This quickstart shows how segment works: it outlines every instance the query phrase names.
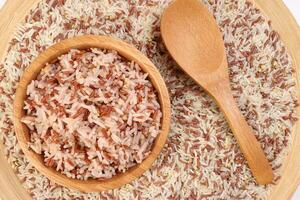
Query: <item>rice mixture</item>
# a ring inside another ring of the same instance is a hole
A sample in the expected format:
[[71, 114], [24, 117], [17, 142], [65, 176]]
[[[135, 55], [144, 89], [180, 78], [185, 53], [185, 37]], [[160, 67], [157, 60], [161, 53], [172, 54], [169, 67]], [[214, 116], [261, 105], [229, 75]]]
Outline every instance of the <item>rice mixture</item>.
[[137, 63], [127, 61], [114, 51], [94, 49], [86, 50], [72, 50], [67, 54], [60, 56], [55, 63], [47, 65], [38, 76], [37, 80], [33, 80], [28, 86], [24, 109], [26, 114], [22, 121], [30, 128], [30, 146], [37, 154], [43, 154], [46, 166], [54, 167], [69, 177], [86, 180], [90, 178], [110, 178], [118, 172], [122, 172], [143, 160], [151, 152], [151, 146], [159, 131], [162, 114], [154, 88], [147, 78], [147, 74], [141, 71]]
[[[242, 199], [265, 199], [272, 190], [272, 184], [265, 186], [257, 185], [233, 136], [224, 117], [210, 96], [181, 71], [174, 62], [163, 45], [160, 32], [160, 18], [163, 11], [172, 1], [167, 0], [42, 0], [29, 14], [11, 42], [9, 50], [1, 68], [0, 83], [3, 93], [0, 97], [2, 117], [1, 126], [1, 135], [3, 139], [8, 159], [24, 186], [35, 199], [178, 199], [227, 200]], [[99, 193], [82, 193], [54, 184], [29, 164], [18, 146], [11, 122], [13, 96], [18, 79], [22, 72], [41, 51], [64, 38], [68, 38], [84, 34], [108, 35], [122, 39], [134, 45], [151, 59], [159, 69], [169, 89], [172, 107], [171, 127], [168, 140], [162, 152], [151, 168], [135, 181], [118, 189]], [[277, 33], [273, 29], [270, 22], [251, 2], [243, 0], [203, 0], [215, 17], [224, 38], [229, 66], [231, 85], [235, 97], [240, 109], [262, 145], [275, 173], [275, 182], [280, 179], [280, 169], [292, 141], [292, 131], [296, 118], [295, 71], [286, 48]]]

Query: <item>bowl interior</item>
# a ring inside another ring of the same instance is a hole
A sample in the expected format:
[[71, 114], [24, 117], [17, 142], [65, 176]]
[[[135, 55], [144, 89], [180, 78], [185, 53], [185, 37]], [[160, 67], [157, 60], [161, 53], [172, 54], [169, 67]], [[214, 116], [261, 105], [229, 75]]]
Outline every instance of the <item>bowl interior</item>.
[[[132, 181], [141, 175], [148, 169], [149, 169], [161, 151], [166, 141], [170, 123], [170, 101], [168, 92], [165, 83], [157, 69], [148, 58], [135, 48], [128, 44], [120, 40], [105, 36], [86, 35], [64, 40], [50, 47], [38, 56], [24, 72], [20, 79], [16, 92], [14, 103], [14, 114], [13, 116], [14, 126], [18, 142], [25, 155], [31, 164], [39, 170], [40, 172], [51, 180], [66, 187], [86, 192], [101, 191], [117, 188]], [[43, 156], [34, 152], [27, 146], [30, 139], [30, 134], [28, 128], [20, 121], [24, 113], [23, 109], [26, 96], [27, 85], [38, 75], [46, 63], [50, 63], [61, 55], [66, 53], [71, 49], [82, 49], [93, 48], [91, 47], [115, 50], [126, 59], [134, 61], [139, 64], [142, 70], [149, 74], [149, 77], [153, 85], [157, 91], [162, 112], [161, 129], [153, 145], [151, 153], [144, 159], [142, 163], [136, 165], [123, 173], [119, 173], [110, 179], [102, 180], [94, 180], [90, 179], [85, 181], [69, 178], [54, 169], [44, 165]]]

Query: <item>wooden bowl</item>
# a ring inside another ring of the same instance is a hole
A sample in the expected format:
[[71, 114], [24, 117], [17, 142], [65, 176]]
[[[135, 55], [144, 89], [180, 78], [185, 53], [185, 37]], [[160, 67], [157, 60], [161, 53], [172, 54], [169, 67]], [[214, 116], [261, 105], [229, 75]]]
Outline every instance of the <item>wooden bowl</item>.
[[[44, 175], [55, 182], [66, 187], [86, 192], [101, 191], [117, 188], [132, 181], [137, 178], [150, 168], [153, 163], [160, 153], [166, 141], [170, 124], [170, 101], [167, 88], [163, 79], [156, 68], [149, 59], [134, 47], [120, 40], [105, 36], [98, 36], [86, 35], [62, 41], [50, 47], [45, 51], [39, 55], [25, 71], [21, 78], [17, 88], [14, 103], [14, 114], [13, 116], [14, 126], [18, 142], [25, 155], [31, 164]], [[59, 56], [66, 53], [71, 49], [86, 49], [92, 47], [115, 50], [122, 56], [139, 64], [143, 71], [149, 74], [149, 78], [157, 91], [162, 111], [161, 130], [154, 143], [150, 155], [145, 158], [143, 162], [131, 168], [124, 173], [120, 173], [107, 180], [95, 180], [91, 179], [86, 181], [69, 178], [54, 169], [44, 165], [43, 156], [34, 152], [29, 148], [28, 143], [30, 139], [29, 129], [20, 120], [24, 114], [24, 110], [23, 110], [27, 87], [30, 83], [39, 73], [44, 66], [54, 60]]]

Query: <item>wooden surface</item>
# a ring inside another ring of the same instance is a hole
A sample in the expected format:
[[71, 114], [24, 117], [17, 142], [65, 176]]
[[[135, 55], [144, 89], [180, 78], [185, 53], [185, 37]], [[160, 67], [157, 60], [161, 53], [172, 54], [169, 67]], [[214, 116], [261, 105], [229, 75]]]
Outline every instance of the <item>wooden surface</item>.
[[[281, 0], [265, 1], [267, 0], [255, 0], [255, 4], [263, 11], [268, 18], [272, 20], [272, 25], [276, 31], [278, 31], [282, 39], [287, 47], [293, 59], [294, 63], [297, 68], [297, 79], [299, 83], [300, 77], [300, 31], [298, 26], [290, 13]], [[277, 185], [273, 189], [268, 199], [277, 200], [282, 200], [289, 199], [299, 183], [300, 179], [300, 126], [300, 122], [298, 122], [294, 130], [294, 141], [290, 152], [284, 163], [282, 177]], [[1, 40], [0, 41], [0, 58], [4, 56], [8, 45], [8, 41], [12, 38], [12, 34], [17, 24], [23, 20], [26, 13], [28, 13], [30, 8], [40, 0], [8, 0], [8, 2], [0, 12], [0, 32], [1, 38], [6, 38]], [[4, 156], [2, 144], [0, 142], [0, 158], [1, 162], [0, 169], [0, 196], [5, 200], [31, 199], [29, 195], [25, 191], [19, 182], [12, 169], [7, 163], [6, 159]], [[298, 107], [298, 114], [300, 111]]]
[[[14, 126], [18, 142], [23, 152], [31, 164], [43, 174], [51, 180], [66, 187], [79, 190], [85, 192], [98, 192], [117, 188], [132, 181], [142, 175], [145, 171], [149, 169], [162, 150], [166, 141], [168, 135], [170, 124], [170, 100], [167, 88], [163, 79], [157, 69], [150, 60], [134, 47], [120, 40], [105, 36], [86, 35], [64, 40], [48, 48], [36, 58], [21, 76], [16, 92], [14, 103], [14, 116], [13, 118]], [[158, 94], [162, 111], [162, 123], [160, 132], [155, 141], [150, 154], [139, 164], [122, 173], [118, 174], [112, 178], [100, 181], [98, 180], [80, 180], [69, 178], [52, 168], [45, 166], [44, 163], [43, 156], [34, 152], [28, 145], [30, 141], [30, 134], [26, 125], [21, 122], [24, 112], [23, 108], [26, 97], [27, 86], [31, 83], [45, 66], [49, 63], [53, 62], [59, 56], [68, 52], [72, 49], [82, 49], [95, 48], [115, 50], [122, 56], [137, 63], [148, 75]]]
[[161, 31], [163, 40], [168, 50], [174, 59], [184, 71], [208, 92], [212, 95], [223, 112], [240, 147], [245, 157], [253, 175], [259, 184], [268, 184], [272, 182], [273, 178], [273, 171], [261, 147], [254, 134], [252, 129], [247, 123], [240, 111], [233, 97], [230, 84], [227, 61], [224, 44], [221, 33], [213, 16], [208, 10], [205, 5], [197, 0], [175, 0], [164, 12], [161, 21]]

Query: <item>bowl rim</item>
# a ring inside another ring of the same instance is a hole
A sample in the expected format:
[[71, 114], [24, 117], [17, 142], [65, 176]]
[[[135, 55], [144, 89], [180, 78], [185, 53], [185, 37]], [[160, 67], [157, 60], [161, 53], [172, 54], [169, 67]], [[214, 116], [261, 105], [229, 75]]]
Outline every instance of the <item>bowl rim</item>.
[[[24, 71], [17, 86], [13, 107], [13, 119], [16, 136], [19, 144], [25, 156], [34, 167], [41, 173], [51, 180], [60, 185], [73, 189], [85, 192], [98, 192], [118, 188], [126, 184], [131, 182], [142, 175], [147, 170], [150, 168], [162, 150], [166, 142], [170, 126], [171, 111], [170, 98], [166, 85], [161, 75], [155, 66], [147, 57], [134, 47], [123, 41], [109, 36], [91, 35], [83, 35], [63, 40], [51, 46], [41, 53]], [[155, 88], [157, 92], [162, 112], [161, 126], [160, 131], [153, 144], [151, 153], [140, 163], [130, 168], [123, 173], [119, 173], [111, 178], [103, 180], [91, 179], [85, 180], [81, 180], [70, 178], [58, 171], [50, 167], [44, 166], [43, 156], [32, 151], [28, 145], [29, 137], [29, 131], [26, 125], [21, 122], [21, 119], [24, 114], [23, 108], [28, 84], [37, 76], [47, 63], [51, 63], [59, 56], [67, 53], [72, 49], [87, 49], [90, 48], [95, 48], [115, 50], [122, 56], [128, 60], [136, 62], [144, 72], [148, 73], [148, 77]]]

